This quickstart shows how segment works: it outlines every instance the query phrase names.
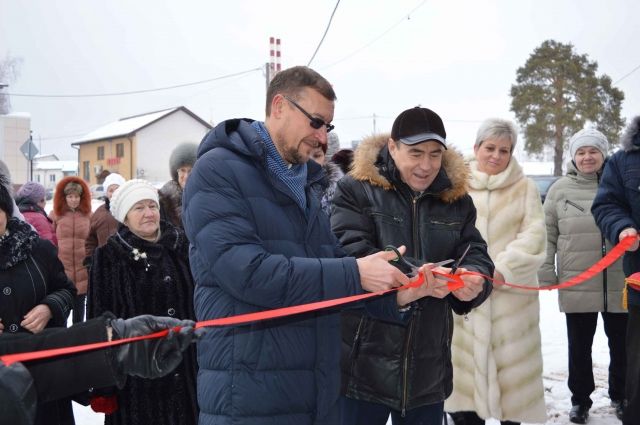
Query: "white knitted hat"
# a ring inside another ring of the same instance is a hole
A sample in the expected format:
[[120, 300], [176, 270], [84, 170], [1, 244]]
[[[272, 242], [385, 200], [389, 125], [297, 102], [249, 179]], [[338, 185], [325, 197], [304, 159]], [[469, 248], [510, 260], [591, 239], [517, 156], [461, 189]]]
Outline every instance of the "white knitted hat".
[[576, 152], [579, 148], [589, 146], [597, 148], [602, 154], [605, 159], [607, 157], [609, 145], [607, 138], [602, 133], [595, 129], [589, 128], [581, 130], [572, 136], [569, 142], [570, 155], [572, 160], [574, 160]]
[[110, 173], [105, 179], [103, 183], [104, 192], [107, 192], [108, 188], [112, 185], [116, 185], [120, 186], [125, 183], [126, 180], [125, 180], [123, 176], [117, 173]]
[[152, 200], [159, 204], [159, 198], [157, 189], [146, 180], [138, 179], [133, 179], [121, 184], [114, 193], [110, 202], [110, 210], [112, 214], [119, 222], [124, 223], [127, 214], [134, 204], [142, 200]]

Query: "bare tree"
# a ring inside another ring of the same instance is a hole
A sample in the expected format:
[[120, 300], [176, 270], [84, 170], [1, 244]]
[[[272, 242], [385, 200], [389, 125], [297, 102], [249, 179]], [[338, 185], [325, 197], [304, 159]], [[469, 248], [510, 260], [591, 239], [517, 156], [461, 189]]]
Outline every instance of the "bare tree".
[[2, 85], [7, 85], [16, 80], [19, 74], [19, 69], [22, 62], [21, 58], [10, 56], [8, 53], [5, 58], [0, 61], [0, 114], [6, 114], [10, 112], [11, 108], [9, 95], [3, 93]]

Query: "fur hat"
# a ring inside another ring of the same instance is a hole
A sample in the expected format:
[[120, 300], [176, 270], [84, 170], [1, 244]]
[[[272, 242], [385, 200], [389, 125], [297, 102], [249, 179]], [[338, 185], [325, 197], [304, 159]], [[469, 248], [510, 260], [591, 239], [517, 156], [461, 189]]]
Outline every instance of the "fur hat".
[[346, 174], [350, 171], [351, 167], [353, 161], [354, 153], [352, 149], [341, 149], [334, 154], [331, 158], [331, 161], [335, 163], [340, 167], [344, 174]]
[[21, 200], [26, 200], [32, 204], [36, 204], [41, 201], [45, 199], [45, 188], [41, 184], [36, 182], [30, 181], [21, 186], [16, 195], [17, 198]]
[[[68, 211], [68, 205], [66, 201], [66, 191], [67, 187], [74, 190], [80, 188], [78, 192], [80, 195], [80, 203], [77, 210], [84, 215], [87, 214], [91, 214], [92, 209], [91, 200], [91, 192], [86, 182], [81, 177], [75, 176], [67, 176], [60, 180], [56, 185], [56, 186], [53, 198], [53, 215], [57, 217], [63, 216]], [[73, 185], [69, 186], [71, 182]]]
[[72, 193], [76, 193], [80, 196], [82, 196], [83, 192], [83, 187], [78, 183], [73, 181], [69, 181], [64, 187], [63, 192], [66, 196]]
[[621, 139], [621, 143], [624, 150], [627, 151], [636, 150], [640, 149], [640, 116], [635, 116], [632, 120], [626, 129]]
[[9, 181], [7, 176], [3, 174], [0, 174], [0, 210], [4, 211], [7, 216], [7, 220], [13, 216], [14, 210], [14, 202], [8, 188], [9, 186]]
[[103, 183], [104, 192], [106, 193], [108, 189], [111, 185], [116, 185], [120, 186], [125, 183], [125, 180], [123, 176], [117, 173], [110, 173], [105, 179]]
[[193, 166], [196, 160], [198, 144], [185, 142], [175, 147], [170, 156], [169, 163], [171, 178], [178, 183], [178, 169], [184, 166]]
[[327, 134], [327, 146], [323, 149], [326, 149], [325, 153], [328, 159], [332, 158], [334, 154], [340, 150], [340, 143], [338, 135], [334, 132], [332, 132]]
[[609, 145], [607, 138], [602, 133], [595, 129], [589, 128], [578, 131], [572, 136], [569, 142], [569, 146], [571, 158], [573, 161], [575, 158], [575, 154], [579, 148], [589, 146], [597, 148], [602, 154], [605, 159], [607, 157]]
[[139, 201], [149, 199], [159, 203], [159, 198], [157, 189], [146, 180], [138, 179], [132, 179], [123, 184], [114, 192], [110, 202], [110, 210], [114, 218], [123, 224], [127, 214], [132, 207]]

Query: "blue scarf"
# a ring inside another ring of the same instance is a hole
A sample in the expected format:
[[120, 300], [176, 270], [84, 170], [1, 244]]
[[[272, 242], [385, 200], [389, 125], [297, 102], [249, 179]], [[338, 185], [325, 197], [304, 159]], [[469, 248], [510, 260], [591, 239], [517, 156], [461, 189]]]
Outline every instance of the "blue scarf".
[[276, 148], [263, 122], [255, 121], [251, 125], [254, 127], [265, 143], [267, 154], [267, 166], [270, 173], [277, 179], [283, 183], [290, 189], [298, 205], [306, 212], [307, 203], [306, 202], [305, 187], [307, 179], [307, 163], [288, 166], [282, 158]]

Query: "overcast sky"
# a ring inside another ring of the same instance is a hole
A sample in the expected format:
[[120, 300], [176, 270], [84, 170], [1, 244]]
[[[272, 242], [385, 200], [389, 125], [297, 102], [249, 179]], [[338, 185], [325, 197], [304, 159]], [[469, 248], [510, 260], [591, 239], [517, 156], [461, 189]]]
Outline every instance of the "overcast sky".
[[[133, 95], [83, 98], [11, 97], [14, 112], [30, 112], [35, 143], [45, 153], [56, 153], [64, 159], [76, 159], [75, 151], [68, 146], [78, 137], [118, 118], [184, 105], [210, 123], [236, 117], [264, 118], [265, 76], [260, 70], [268, 60], [269, 36], [281, 38], [283, 67], [308, 64], [320, 40], [337, 1], [333, 0], [211, 1], [112, 0], [26, 1], [0, 0], [0, 59], [8, 54], [22, 58], [19, 78], [6, 90], [10, 93], [47, 95], [96, 94], [144, 90], [195, 82], [245, 72], [239, 76], [181, 88]], [[574, 44], [576, 51], [599, 63], [598, 74], [607, 73], [624, 93], [623, 116], [628, 119], [640, 113], [640, 69], [624, 77], [640, 65], [637, 46], [640, 39], [640, 2], [636, 0], [435, 1], [405, 0], [341, 0], [326, 38], [311, 65], [333, 83], [338, 96], [334, 122], [343, 147], [375, 130], [389, 131], [394, 117], [403, 110], [419, 104], [439, 112], [445, 123], [449, 141], [466, 152], [472, 146], [478, 125], [483, 119], [494, 116], [511, 118], [509, 91], [518, 69], [545, 39]]]

